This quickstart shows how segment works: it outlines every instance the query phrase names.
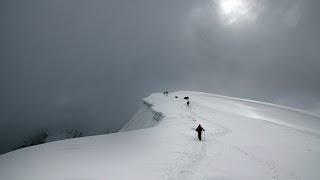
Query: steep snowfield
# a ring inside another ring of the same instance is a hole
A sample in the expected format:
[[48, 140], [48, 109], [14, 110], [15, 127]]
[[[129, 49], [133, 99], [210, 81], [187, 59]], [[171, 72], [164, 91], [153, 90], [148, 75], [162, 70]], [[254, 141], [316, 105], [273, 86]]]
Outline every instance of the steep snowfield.
[[[144, 104], [134, 117], [117, 133], [106, 135], [64, 140], [18, 150], [0, 156], [0, 180], [95, 180], [118, 179], [202, 179], [223, 180], [231, 179], [252, 180], [260, 179], [309, 180], [320, 180], [320, 119], [298, 110], [262, 103], [197, 92], [182, 92], [169, 93], [169, 97], [162, 94], [152, 94], [144, 100]], [[205, 128], [205, 141], [195, 140], [195, 129], [199, 123]], [[182, 100], [185, 95], [190, 97], [190, 107], [186, 106], [186, 100]], [[173, 97], [178, 95], [178, 99]]]

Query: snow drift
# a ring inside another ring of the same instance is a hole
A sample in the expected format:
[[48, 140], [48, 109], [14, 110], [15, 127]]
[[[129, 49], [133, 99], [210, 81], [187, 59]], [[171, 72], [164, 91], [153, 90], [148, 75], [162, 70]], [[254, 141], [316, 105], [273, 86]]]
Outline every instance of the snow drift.
[[[118, 133], [59, 141], [18, 150], [0, 156], [0, 180], [94, 180], [117, 179], [239, 179], [243, 180], [270, 179], [285, 179], [316, 180], [320, 178], [318, 168], [320, 164], [320, 119], [302, 111], [285, 107], [270, 104], [197, 92], [180, 91], [169, 93], [168, 97], [160, 93], [152, 94], [143, 100], [143, 105], [133, 117]], [[195, 140], [195, 129], [199, 123], [206, 129], [204, 141]], [[190, 107], [187, 106], [183, 96], [190, 96]]]
[[119, 132], [122, 132], [136, 130], [145, 128], [149, 128], [155, 126], [163, 117], [162, 113], [154, 110], [152, 107], [153, 105], [150, 103], [145, 99], [144, 101], [143, 99], [143, 105], [133, 117], [124, 127], [119, 130]]

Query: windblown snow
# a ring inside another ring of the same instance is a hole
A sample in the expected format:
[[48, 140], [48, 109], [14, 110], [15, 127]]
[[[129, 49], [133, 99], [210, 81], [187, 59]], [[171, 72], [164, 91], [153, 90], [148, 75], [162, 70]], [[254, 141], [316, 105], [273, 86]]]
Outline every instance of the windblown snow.
[[[265, 103], [227, 97], [197, 92], [180, 91], [169, 93], [168, 97], [160, 93], [155, 93], [144, 99], [142, 107], [127, 124], [118, 133], [59, 141], [17, 150], [0, 156], [0, 180], [96, 180], [119, 179], [123, 180], [132, 179], [171, 179], [242, 180], [316, 180], [320, 179], [320, 119], [302, 111]], [[195, 129], [199, 123], [205, 130], [204, 141], [198, 141], [195, 137]], [[187, 106], [183, 96], [189, 96], [191, 106]]]

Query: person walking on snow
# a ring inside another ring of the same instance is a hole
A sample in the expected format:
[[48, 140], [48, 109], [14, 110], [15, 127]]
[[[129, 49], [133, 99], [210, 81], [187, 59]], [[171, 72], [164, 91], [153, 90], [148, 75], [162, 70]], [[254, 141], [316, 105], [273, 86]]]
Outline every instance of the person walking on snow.
[[204, 130], [200, 124], [199, 124], [197, 128], [196, 129], [197, 133], [198, 131], [198, 135], [199, 141], [201, 141], [201, 137], [202, 131], [205, 131], [205, 128]]
[[188, 102], [187, 100], [187, 106], [191, 105], [190, 104], [189, 100]]

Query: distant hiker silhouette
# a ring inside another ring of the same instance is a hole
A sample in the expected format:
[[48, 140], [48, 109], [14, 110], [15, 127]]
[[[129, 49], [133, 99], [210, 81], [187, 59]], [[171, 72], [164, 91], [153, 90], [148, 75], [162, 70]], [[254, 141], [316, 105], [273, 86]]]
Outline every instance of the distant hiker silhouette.
[[189, 100], [189, 97], [187, 96], [185, 97], [184, 98], [184, 99]]
[[168, 92], [166, 91], [165, 90], [164, 95], [168, 96]]
[[204, 131], [206, 130], [202, 128], [200, 124], [199, 124], [197, 128], [196, 129], [197, 133], [198, 131], [198, 135], [199, 141], [201, 141], [201, 137], [202, 131]]
[[190, 102], [188, 100], [187, 103], [188, 107], [190, 104]]

